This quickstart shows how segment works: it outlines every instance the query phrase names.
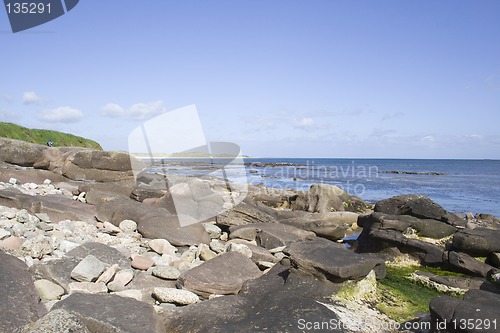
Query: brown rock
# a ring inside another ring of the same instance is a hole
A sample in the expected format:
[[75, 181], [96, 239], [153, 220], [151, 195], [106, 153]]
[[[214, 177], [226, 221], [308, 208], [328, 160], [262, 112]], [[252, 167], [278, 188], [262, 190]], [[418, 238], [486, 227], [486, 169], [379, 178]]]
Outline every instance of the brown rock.
[[134, 256], [132, 261], [131, 264], [132, 267], [138, 269], [142, 270], [146, 270], [154, 265], [154, 261], [152, 259], [139, 255], [135, 256]]

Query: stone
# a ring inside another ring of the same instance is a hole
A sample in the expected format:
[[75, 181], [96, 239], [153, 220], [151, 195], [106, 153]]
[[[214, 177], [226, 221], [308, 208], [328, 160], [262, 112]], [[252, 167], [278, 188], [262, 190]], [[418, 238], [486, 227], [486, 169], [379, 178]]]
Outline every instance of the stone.
[[63, 309], [74, 314], [86, 325], [92, 328], [92, 332], [107, 333], [121, 332], [134, 333], [161, 333], [165, 332], [160, 319], [156, 314], [152, 306], [132, 299], [111, 294], [98, 295], [82, 294], [73, 294], [54, 305], [54, 309]]
[[77, 281], [82, 282], [92, 282], [96, 281], [103, 272], [105, 268], [105, 264], [94, 256], [93, 255], [89, 255], [80, 261], [80, 262], [71, 272], [71, 278]]
[[17, 222], [21, 223], [25, 223], [29, 222], [29, 215], [26, 209], [22, 209], [16, 214], [16, 218]]
[[33, 283], [31, 275], [25, 263], [15, 257], [0, 251], [0, 286], [2, 286], [2, 291], [0, 294], [0, 332], [13, 332], [16, 328], [37, 320], [45, 314], [45, 310], [39, 301], [39, 297]]
[[153, 266], [155, 263], [153, 260], [144, 256], [139, 255], [135, 255], [137, 256], [134, 256], [132, 261], [131, 264], [132, 267], [141, 270], [146, 270]]
[[244, 282], [259, 277], [261, 273], [257, 266], [249, 259], [237, 252], [227, 252], [216, 257], [206, 262], [183, 273], [179, 278], [176, 285], [180, 288], [189, 290], [201, 296], [207, 296], [210, 294], [219, 294], [223, 295], [232, 294], [237, 294], [241, 288]]
[[138, 301], [143, 301], [143, 293], [139, 290], [134, 289], [130, 289], [128, 290], [124, 290], [116, 292], [114, 292], [111, 294], [117, 295], [121, 297], [126, 297], [134, 299]]
[[66, 253], [78, 247], [80, 244], [63, 239], [63, 240], [60, 241], [59, 248], [62, 252]]
[[47, 215], [49, 214], [43, 213], [36, 213], [35, 215], [39, 220], [43, 222], [50, 223], [51, 221], [49, 216]]
[[250, 259], [250, 257], [251, 259], [253, 254], [249, 247], [244, 244], [234, 243], [230, 243], [228, 247], [228, 252], [237, 252], [241, 254]]
[[275, 248], [279, 246], [288, 245], [296, 241], [315, 238], [317, 236], [312, 232], [303, 230], [293, 226], [276, 223], [253, 223], [255, 224], [230, 227], [230, 239], [239, 238], [249, 240], [256, 240], [258, 245], [267, 249]]
[[219, 227], [212, 223], [203, 223], [203, 226], [209, 235], [211, 239], [217, 239], [221, 236], [222, 232], [222, 231]]
[[173, 246], [165, 239], [153, 239], [148, 242], [148, 244], [149, 248], [159, 254], [166, 254], [173, 255], [177, 252], [177, 248]]
[[155, 266], [152, 271], [152, 275], [159, 278], [167, 280], [177, 280], [179, 277], [181, 273], [177, 268], [169, 266]]
[[51, 281], [59, 285], [68, 291], [68, 284], [75, 281], [71, 279], [71, 271], [77, 266], [81, 259], [70, 257], [64, 257], [60, 259], [56, 259], [48, 261], [36, 263], [29, 268], [36, 280], [37, 279], [46, 279]]
[[126, 290], [132, 289], [133, 290], [141, 290], [143, 297], [143, 301], [155, 305], [155, 300], [151, 296], [154, 288], [176, 288], [176, 280], [167, 280], [159, 278], [153, 276], [148, 272], [144, 272], [142, 271], [137, 273], [133, 280], [126, 286]]
[[172, 303], [180, 305], [185, 305], [194, 304], [200, 302], [199, 296], [194, 293], [187, 290], [182, 290], [174, 288], [154, 288], [153, 295], [159, 302], [164, 303]]
[[21, 238], [14, 236], [10, 236], [10, 237], [3, 239], [5, 240], [0, 241], [0, 249], [11, 250], [15, 250], [20, 249], [23, 244], [23, 240]]
[[92, 255], [107, 265], [111, 266], [112, 265], [117, 264], [123, 269], [130, 268], [130, 261], [124, 256], [116, 249], [107, 245], [95, 242], [87, 242], [68, 252], [67, 256], [79, 259], [83, 259], [88, 255]]
[[427, 197], [422, 195], [410, 194], [402, 195], [378, 201], [375, 206], [373, 211], [391, 215], [408, 215], [423, 219], [432, 219], [445, 222], [451, 225], [465, 227], [466, 223], [466, 219], [461, 219], [457, 216], [450, 213]]
[[225, 252], [227, 247], [226, 244], [218, 240], [212, 240], [209, 245], [210, 249], [216, 253], [219, 254]]
[[464, 253], [452, 251], [448, 252], [448, 261], [451, 266], [453, 266], [460, 271], [470, 275], [483, 277], [487, 277], [489, 273], [494, 267], [482, 262], [477, 260], [470, 256]]
[[117, 227], [109, 222], [105, 221], [103, 224], [103, 227], [107, 232], [112, 233], [118, 233], [122, 231], [119, 227]]
[[257, 223], [272, 223], [276, 222], [276, 218], [257, 207], [250, 202], [243, 201], [231, 209], [218, 215], [216, 218], [216, 222], [218, 225], [229, 226], [236, 226]]
[[65, 289], [49, 280], [41, 279], [43, 280], [38, 280], [34, 282], [35, 288], [37, 291], [42, 301], [58, 300], [65, 293]]
[[[497, 294], [481, 290], [469, 290], [461, 300], [450, 296], [442, 296], [432, 299], [429, 306], [431, 317], [431, 321], [434, 329], [440, 327], [455, 328], [460, 323], [476, 322], [481, 323], [482, 328], [479, 330], [471, 329], [463, 330], [463, 332], [496, 332], [498, 328], [493, 326], [493, 323], [500, 321], [500, 314], [498, 310], [500, 306], [500, 298]], [[489, 328], [484, 325], [486, 322], [490, 323]]]
[[209, 246], [205, 244], [200, 244], [197, 250], [197, 257], [198, 257], [202, 260], [206, 261], [212, 259], [217, 256], [217, 255], [218, 254], [211, 250]]
[[15, 178], [10, 178], [8, 182], [10, 183], [8, 184], [16, 185], [20, 182]]
[[314, 184], [305, 192], [299, 192], [298, 195], [291, 205], [291, 210], [299, 210], [314, 213], [323, 213], [345, 211], [344, 201], [346, 204], [350, 199], [350, 195], [337, 186], [325, 184]]
[[[378, 273], [386, 269], [378, 270], [377, 267], [385, 268], [383, 260], [357, 254], [347, 249], [342, 245], [320, 238], [313, 240], [307, 240], [294, 243], [288, 246], [283, 252], [289, 256], [293, 267], [297, 270], [306, 274], [312, 275], [320, 280], [329, 280], [333, 282], [341, 282], [345, 280], [358, 280], [364, 278], [372, 269]], [[383, 276], [378, 277], [383, 279]]]
[[44, 185], [50, 185], [51, 184], [51, 180], [49, 179], [45, 179], [43, 182]]
[[120, 222], [119, 227], [123, 232], [135, 232], [137, 229], [137, 224], [135, 221], [129, 220], [122, 220], [124, 221]]
[[117, 272], [114, 277], [112, 281], [108, 283], [108, 288], [112, 291], [116, 291], [121, 288], [122, 289], [129, 283], [131, 282], [134, 277], [134, 273], [132, 269], [125, 269], [127, 270], [122, 270]]
[[114, 264], [106, 269], [98, 278], [96, 281], [97, 283], [101, 282], [105, 284], [112, 280], [112, 279], [118, 270], [119, 269], [119, 265], [118, 264]]
[[67, 293], [72, 294], [76, 293], [93, 294], [104, 294], [108, 292], [108, 289], [105, 284], [101, 282], [97, 283], [89, 282], [73, 282], [68, 285], [69, 292]]
[[[0, 229], [0, 240], [2, 240], [9, 237], [10, 235], [11, 237], [11, 233], [9, 231], [2, 229]], [[1, 247], [1, 243], [0, 245]]]
[[15, 333], [91, 333], [81, 321], [78, 317], [67, 311], [60, 309], [50, 312], [35, 322], [36, 323], [29, 324], [15, 331]]
[[494, 253], [492, 253], [488, 259], [488, 263], [494, 267], [499, 268], [500, 268], [500, 253], [496, 252]]
[[50, 238], [43, 235], [39, 235], [25, 241], [22, 245], [22, 250], [33, 258], [37, 258], [40, 259], [44, 257], [44, 256], [53, 252], [55, 248]]
[[[236, 243], [242, 244], [246, 246], [251, 252], [252, 254], [250, 258], [254, 263], [258, 263], [260, 261], [267, 261], [274, 262], [278, 261], [276, 259], [270, 251], [262, 247], [252, 244], [247, 241], [238, 239], [233, 239], [228, 242], [229, 244]], [[283, 250], [286, 247], [282, 247]]]
[[487, 256], [493, 252], [500, 252], [500, 230], [495, 230], [478, 227], [472, 230], [466, 229], [461, 230], [454, 234], [452, 243], [453, 247], [461, 252], [464, 252], [476, 256]]

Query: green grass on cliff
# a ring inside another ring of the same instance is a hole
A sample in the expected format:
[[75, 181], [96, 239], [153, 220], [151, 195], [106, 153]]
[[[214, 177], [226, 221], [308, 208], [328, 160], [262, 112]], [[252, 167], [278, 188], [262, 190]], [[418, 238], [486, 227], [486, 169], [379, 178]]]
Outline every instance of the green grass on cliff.
[[0, 137], [15, 139], [32, 143], [47, 144], [48, 140], [52, 140], [55, 147], [65, 146], [83, 147], [101, 150], [103, 149], [97, 142], [74, 135], [51, 130], [33, 129], [26, 128], [18, 125], [0, 122]]

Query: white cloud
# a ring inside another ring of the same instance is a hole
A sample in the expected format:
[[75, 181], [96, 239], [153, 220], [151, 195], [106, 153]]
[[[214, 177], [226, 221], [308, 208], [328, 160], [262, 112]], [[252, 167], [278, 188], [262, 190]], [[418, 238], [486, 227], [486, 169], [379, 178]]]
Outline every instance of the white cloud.
[[27, 105], [34, 104], [44, 104], [45, 102], [45, 100], [41, 97], [37, 95], [34, 91], [30, 91], [28, 92], [24, 92], [23, 95], [22, 99], [23, 103]]
[[297, 119], [295, 120], [293, 126], [296, 128], [304, 129], [311, 128], [315, 126], [315, 123], [313, 119], [308, 117], [303, 117], [305, 118]]
[[40, 120], [48, 122], [53, 122], [70, 123], [77, 122], [83, 118], [83, 114], [80, 110], [69, 107], [60, 107], [55, 109], [49, 110], [45, 110], [40, 113], [39, 118]]
[[119, 105], [115, 103], [109, 103], [104, 106], [101, 110], [101, 114], [105, 116], [117, 118], [119, 117], [123, 118], [127, 118], [137, 120], [144, 120], [163, 113], [166, 111], [164, 104], [162, 100], [148, 103], [137, 103], [133, 105], [126, 109]]
[[435, 142], [435, 138], [434, 137], [429, 135], [430, 136], [426, 136], [422, 137], [420, 141], [426, 143], [430, 143]]

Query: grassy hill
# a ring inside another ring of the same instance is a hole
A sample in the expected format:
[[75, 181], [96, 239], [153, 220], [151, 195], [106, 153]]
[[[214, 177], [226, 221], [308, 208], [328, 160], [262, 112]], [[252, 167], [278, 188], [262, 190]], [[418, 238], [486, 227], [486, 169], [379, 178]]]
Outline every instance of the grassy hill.
[[90, 148], [102, 150], [102, 147], [97, 142], [74, 135], [51, 130], [31, 129], [10, 123], [0, 122], [0, 137], [20, 140], [32, 143], [36, 143], [46, 145], [49, 139], [52, 140], [55, 147], [66, 146], [72, 146]]

